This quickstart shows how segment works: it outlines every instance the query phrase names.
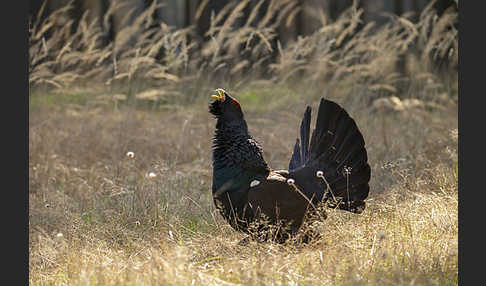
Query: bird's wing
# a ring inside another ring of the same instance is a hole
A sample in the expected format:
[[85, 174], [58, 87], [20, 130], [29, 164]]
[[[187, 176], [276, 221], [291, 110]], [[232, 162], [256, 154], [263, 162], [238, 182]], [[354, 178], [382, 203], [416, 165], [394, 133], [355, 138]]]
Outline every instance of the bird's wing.
[[[359, 213], [363, 210], [365, 205], [364, 200], [368, 195], [371, 170], [367, 160], [367, 154], [363, 137], [355, 122], [344, 109], [334, 102], [327, 100], [323, 98], [320, 103], [315, 128], [309, 141], [311, 109], [307, 108], [302, 121], [300, 130], [301, 140], [297, 140], [289, 165], [289, 171], [288, 178], [292, 178], [306, 196], [310, 197], [314, 196], [317, 200], [326, 200], [330, 198], [337, 198], [341, 200], [339, 208]], [[323, 176], [317, 176], [320, 171]]]
[[260, 217], [262, 214], [273, 223], [280, 220], [281, 221], [289, 224], [292, 232], [297, 231], [300, 226], [309, 207], [309, 200], [303, 196], [299, 189], [294, 185], [289, 185], [286, 178], [275, 172], [271, 172], [269, 176], [263, 180], [259, 181], [258, 184], [250, 188], [248, 192], [248, 203], [256, 217]]

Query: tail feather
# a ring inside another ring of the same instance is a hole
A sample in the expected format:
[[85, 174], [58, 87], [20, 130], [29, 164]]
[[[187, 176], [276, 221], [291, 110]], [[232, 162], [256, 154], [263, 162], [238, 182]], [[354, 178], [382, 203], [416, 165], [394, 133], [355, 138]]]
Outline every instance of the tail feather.
[[342, 122], [337, 128], [332, 145], [333, 146], [337, 149], [336, 155], [337, 157], [340, 152], [339, 150], [345, 151], [359, 142], [346, 140], [347, 139], [355, 134], [359, 134], [359, 132], [353, 120], [342, 120]]
[[301, 154], [300, 147], [300, 143], [299, 139], [296, 139], [296, 143], [294, 147], [294, 149], [289, 165], [289, 170], [293, 170], [297, 168], [302, 165]]
[[362, 146], [357, 145], [347, 153], [343, 153], [344, 156], [340, 157], [339, 158], [340, 164], [339, 162], [336, 169], [340, 170], [345, 166], [347, 162], [354, 162], [349, 167], [356, 169], [358, 169], [363, 165], [367, 163], [367, 156], [366, 149]]
[[334, 195], [340, 195], [341, 193], [346, 191], [346, 188], [354, 188], [355, 186], [363, 184], [368, 182], [370, 178], [370, 169], [369, 165], [368, 165], [361, 169], [351, 173], [347, 179], [345, 174], [339, 174], [342, 176], [342, 180], [340, 177], [329, 182], [333, 187]]
[[306, 163], [309, 158], [309, 138], [310, 134], [311, 112], [311, 108], [312, 107], [308, 106], [305, 111], [303, 119], [301, 123], [300, 131], [301, 139], [301, 153], [302, 151], [301, 159], [304, 164]]
[[[338, 164], [338, 168], [340, 168], [349, 162], [357, 163], [361, 162], [362, 163], [367, 163], [367, 156], [365, 147], [365, 143], [362, 135], [356, 130], [356, 131], [348, 134], [344, 139], [338, 146], [340, 146], [336, 152], [335, 159]], [[357, 157], [361, 155], [361, 157]]]
[[[342, 201], [347, 203], [344, 207], [340, 204], [340, 208], [357, 212], [365, 207], [363, 200], [368, 196], [371, 171], [368, 161], [364, 139], [355, 122], [344, 109], [337, 104], [323, 98], [319, 106], [315, 128], [312, 133], [309, 146], [311, 110], [308, 106], [301, 122], [300, 135], [300, 145], [298, 138], [288, 167], [290, 172], [307, 180], [316, 174], [316, 170], [322, 170], [335, 196], [341, 197]], [[301, 182], [307, 188], [303, 191], [307, 194], [315, 193], [319, 198], [324, 194], [321, 180], [317, 179], [318, 183]]]
[[322, 135], [330, 125], [330, 121], [333, 119], [337, 119], [336, 115], [338, 115], [339, 114], [341, 110], [338, 105], [333, 102], [328, 101], [323, 98], [322, 98], [320, 102], [317, 121], [316, 122], [316, 127], [314, 132], [318, 132], [317, 133]]
[[[315, 129], [312, 133], [316, 133], [316, 138], [319, 138], [310, 149], [311, 156], [311, 160], [315, 161], [320, 155], [331, 147], [336, 148], [335, 146], [336, 140], [341, 139], [341, 133], [346, 130], [346, 124], [348, 124], [347, 118], [349, 117], [344, 109], [335, 103], [322, 98], [319, 106], [319, 110]], [[337, 134], [338, 130], [340, 134]]]
[[304, 116], [301, 123], [300, 130], [300, 134], [301, 140], [297, 139], [295, 144], [294, 149], [289, 165], [289, 170], [293, 170], [299, 167], [304, 166], [309, 159], [309, 140], [310, 132], [311, 112], [311, 108], [312, 107], [308, 106], [305, 111]]
[[[332, 144], [333, 135], [332, 132], [328, 131], [327, 132], [317, 135], [316, 138], [320, 138], [313, 143], [315, 144], [311, 146], [312, 161], [315, 162], [319, 162], [325, 160], [330, 156], [330, 154], [333, 150], [334, 149], [328, 147]], [[313, 133], [317, 133], [316, 128]]]

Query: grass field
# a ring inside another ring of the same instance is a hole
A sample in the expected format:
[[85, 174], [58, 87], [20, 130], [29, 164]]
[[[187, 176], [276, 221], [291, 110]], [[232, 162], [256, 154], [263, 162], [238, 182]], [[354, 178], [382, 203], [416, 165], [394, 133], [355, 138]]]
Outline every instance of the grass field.
[[[247, 25], [240, 29], [232, 28], [240, 12], [250, 1], [242, 2], [216, 16], [208, 34], [213, 40], [200, 45], [200, 53], [185, 41], [190, 30], [180, 31], [164, 26], [154, 28], [153, 33], [139, 33], [127, 26], [125, 38], [136, 37], [135, 45], [128, 49], [96, 46], [101, 32], [85, 23], [66, 41], [63, 26], [56, 31], [54, 18], [36, 26], [30, 33], [29, 162], [29, 285], [458, 285], [457, 72], [435, 71], [431, 60], [446, 56], [457, 65], [457, 31], [451, 25], [458, 17], [452, 12], [436, 18], [430, 4], [416, 24], [404, 17], [394, 17], [389, 25], [376, 29], [370, 24], [356, 31], [362, 13], [354, 7], [333, 23], [323, 21], [323, 28], [286, 46], [273, 46], [277, 24], [265, 20], [292, 10], [295, 1], [288, 1], [279, 9], [270, 9], [261, 24]], [[274, 169], [286, 169], [306, 104], [316, 108], [321, 96], [339, 102], [356, 121], [365, 139], [372, 173], [367, 208], [359, 215], [329, 209], [326, 221], [317, 221], [314, 226], [322, 235], [308, 245], [261, 243], [237, 244], [245, 236], [231, 229], [214, 207], [210, 191], [212, 182], [211, 147], [215, 122], [207, 108], [213, 89], [224, 87], [241, 102], [251, 135], [263, 146], [265, 158]], [[397, 58], [406, 58], [406, 74], [396, 70]], [[152, 26], [147, 21], [145, 13], [137, 23]], [[408, 55], [408, 46], [413, 44], [417, 53]], [[277, 19], [291, 21], [291, 13]], [[51, 38], [44, 40], [45, 31], [51, 31]], [[246, 54], [239, 56], [242, 42]], [[279, 51], [274, 59], [269, 51]]]
[[[236, 243], [245, 236], [232, 230], [217, 213], [211, 200], [211, 139], [215, 122], [207, 111], [208, 96], [202, 95], [191, 103], [153, 108], [98, 103], [88, 95], [58, 95], [31, 95], [29, 125], [29, 221], [30, 285], [327, 285], [457, 285], [457, 256], [457, 106], [453, 105], [438, 111], [427, 111], [419, 108], [401, 112], [374, 112], [356, 105], [346, 108], [356, 120], [364, 135], [372, 168], [371, 190], [366, 211], [359, 216], [340, 211], [330, 211], [327, 220], [319, 223], [323, 238], [306, 246], [251, 243], [243, 247]], [[275, 169], [286, 168], [305, 104], [315, 105], [319, 102], [290, 92], [282, 101], [294, 104], [268, 104], [266, 110], [261, 110], [260, 104], [245, 100], [252, 95], [241, 92], [242, 101], [251, 133], [264, 147], [265, 157]], [[134, 158], [127, 157], [127, 152], [134, 152]], [[64, 102], [59, 97], [73, 98]]]

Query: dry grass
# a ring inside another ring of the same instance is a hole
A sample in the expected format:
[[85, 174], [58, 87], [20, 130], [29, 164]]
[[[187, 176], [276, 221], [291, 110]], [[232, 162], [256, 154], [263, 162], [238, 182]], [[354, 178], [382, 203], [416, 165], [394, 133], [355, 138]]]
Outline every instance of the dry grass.
[[[256, 80], [271, 86], [276, 84], [299, 83], [317, 90], [324, 89], [329, 93], [345, 88], [352, 83], [372, 98], [393, 94], [402, 96], [401, 85], [414, 89], [414, 97], [427, 97], [430, 91], [457, 79], [457, 70], [440, 77], [436, 73], [436, 62], [448, 62], [451, 67], [458, 68], [458, 33], [454, 26], [458, 19], [457, 13], [452, 7], [439, 17], [433, 8], [434, 0], [421, 12], [418, 22], [411, 22], [409, 13], [400, 16], [390, 15], [390, 22], [384, 26], [376, 27], [374, 22], [364, 24], [362, 20], [363, 10], [354, 5], [347, 10], [333, 23], [321, 17], [322, 27], [309, 36], [299, 36], [297, 40], [282, 44], [279, 39], [279, 29], [295, 21], [295, 15], [299, 11], [296, 0], [269, 1], [268, 8], [264, 10], [263, 0], [254, 5], [253, 1], [232, 1], [217, 14], [212, 14], [209, 29], [202, 38], [196, 34], [194, 25], [180, 30], [156, 21], [151, 17], [158, 4], [153, 0], [153, 5], [130, 21], [128, 15], [122, 30], [118, 32], [115, 41], [104, 44], [111, 15], [123, 6], [123, 0], [113, 1], [102, 21], [104, 27], [96, 26], [97, 21], [89, 22], [87, 15], [82, 18], [78, 26], [72, 29], [73, 22], [67, 14], [71, 7], [67, 6], [49, 15], [44, 21], [32, 23], [29, 35], [29, 82], [31, 87], [68, 88], [85, 85], [92, 87], [95, 81], [106, 90], [121, 89], [130, 96], [146, 89], [156, 87], [164, 90], [164, 94], [173, 93], [189, 97], [197, 95], [200, 88], [217, 81], [228, 88], [238, 89]], [[398, 73], [396, 69], [398, 61], [405, 62], [406, 73]], [[243, 18], [243, 9], [251, 9], [248, 18]], [[179, 89], [185, 86], [184, 93]], [[208, 2], [203, 1], [201, 8]]]
[[[231, 4], [213, 17], [208, 41], [194, 39], [192, 27], [181, 31], [152, 21], [148, 12], [139, 16], [133, 25], [127, 25], [117, 42], [104, 46], [100, 44], [103, 32], [83, 19], [76, 33], [70, 34], [65, 9], [32, 28], [30, 38], [29, 182], [29, 285], [456, 285], [458, 277], [457, 250], [458, 225], [457, 144], [457, 72], [446, 76], [432, 69], [431, 59], [445, 57], [457, 64], [457, 32], [451, 25], [458, 17], [451, 11], [437, 18], [431, 5], [423, 12], [417, 24], [396, 15], [387, 26], [357, 28], [362, 12], [353, 7], [334, 23], [323, 22], [322, 28], [313, 34], [282, 46], [277, 40], [277, 27], [295, 18], [295, 1], [282, 1], [280, 6], [271, 7], [260, 21], [253, 19], [237, 29], [235, 25], [248, 1]], [[371, 190], [367, 209], [361, 215], [329, 210], [328, 218], [315, 224], [323, 237], [307, 245], [261, 243], [238, 244], [243, 235], [232, 230], [216, 211], [211, 198], [211, 139], [215, 122], [207, 111], [210, 92], [217, 87], [225, 87], [241, 101], [252, 135], [263, 145], [265, 158], [274, 169], [286, 169], [305, 105], [318, 105], [318, 98], [325, 96], [342, 104], [355, 119], [364, 136], [372, 169]], [[408, 74], [397, 74], [396, 61], [406, 57]], [[409, 44], [417, 50], [416, 56], [407, 54]], [[113, 12], [121, 3], [114, 0], [108, 14]], [[387, 99], [379, 104], [369, 104], [376, 98]], [[256, 15], [260, 5], [256, 5], [249, 15]], [[43, 37], [49, 30], [51, 38]]]
[[[327, 220], [318, 224], [323, 237], [308, 246], [251, 243], [245, 246], [236, 245], [243, 235], [232, 230], [215, 211], [210, 194], [211, 178], [210, 148], [214, 121], [207, 112], [207, 99], [182, 108], [158, 111], [149, 111], [128, 106], [114, 108], [74, 104], [31, 103], [29, 139], [29, 179], [30, 284], [35, 285], [146, 285], [227, 285], [358, 285], [375, 284], [398, 285], [457, 285], [457, 132], [456, 106], [449, 111], [431, 112], [415, 109], [400, 113], [375, 113], [371, 116], [369, 110], [349, 108], [364, 133], [373, 174], [368, 208], [361, 216], [338, 211], [329, 212]], [[296, 136], [303, 103], [295, 98], [295, 104], [270, 108], [263, 114], [253, 110], [249, 102], [247, 116], [251, 132], [264, 146], [265, 156], [274, 168], [285, 168]], [[389, 124], [383, 127], [378, 123], [384, 120]], [[126, 152], [134, 152], [133, 159]]]

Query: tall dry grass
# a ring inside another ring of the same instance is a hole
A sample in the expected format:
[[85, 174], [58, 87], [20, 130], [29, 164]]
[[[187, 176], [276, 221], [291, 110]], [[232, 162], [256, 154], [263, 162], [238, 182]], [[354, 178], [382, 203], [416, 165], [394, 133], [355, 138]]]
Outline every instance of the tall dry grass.
[[[346, 88], [350, 83], [359, 84], [366, 95], [373, 98], [391, 94], [401, 96], [403, 92], [399, 90], [403, 84], [417, 92], [423, 90], [424, 97], [456, 77], [458, 58], [457, 13], [453, 6], [439, 17], [433, 8], [434, 0], [420, 13], [418, 21], [412, 23], [410, 14], [399, 15], [389, 15], [390, 21], [384, 25], [377, 27], [374, 22], [364, 23], [362, 19], [363, 10], [358, 8], [357, 2], [333, 22], [321, 16], [322, 27], [309, 36], [302, 36], [283, 45], [279, 39], [279, 28], [295, 22], [299, 7], [296, 0], [269, 1], [267, 9], [262, 0], [255, 5], [252, 1], [232, 1], [216, 14], [212, 14], [209, 28], [202, 39], [196, 32], [194, 25], [180, 30], [153, 19], [154, 10], [161, 5], [154, 1], [151, 6], [140, 14], [129, 13], [114, 41], [104, 44], [110, 26], [110, 17], [124, 5], [124, 1], [112, 1], [99, 26], [96, 18], [89, 22], [86, 12], [75, 28], [67, 13], [73, 7], [69, 5], [50, 14], [42, 21], [32, 23], [29, 35], [29, 82], [31, 87], [46, 86], [60, 88], [97, 82], [106, 87], [120, 86], [130, 95], [151, 87], [159, 88], [162, 94], [174, 92], [188, 96], [198, 95], [199, 91], [216, 81], [229, 88], [241, 88], [255, 81], [264, 82], [270, 85], [297, 84], [332, 91]], [[447, 62], [452, 69], [447, 78], [439, 77], [435, 71], [436, 61]], [[400, 61], [405, 63], [405, 74], [396, 69]], [[198, 18], [208, 1], [203, 1], [196, 14]], [[243, 9], [250, 9], [249, 17], [244, 17]]]

